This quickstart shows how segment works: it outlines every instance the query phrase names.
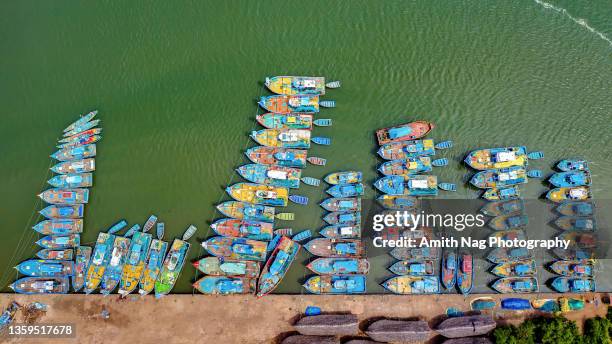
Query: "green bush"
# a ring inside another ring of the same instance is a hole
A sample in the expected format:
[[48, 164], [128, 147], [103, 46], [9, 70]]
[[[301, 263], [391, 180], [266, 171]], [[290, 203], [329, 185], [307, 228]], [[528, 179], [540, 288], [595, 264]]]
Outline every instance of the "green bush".
[[584, 328], [584, 344], [607, 344], [611, 343], [610, 331], [612, 327], [612, 322], [607, 318], [596, 317], [586, 320]]

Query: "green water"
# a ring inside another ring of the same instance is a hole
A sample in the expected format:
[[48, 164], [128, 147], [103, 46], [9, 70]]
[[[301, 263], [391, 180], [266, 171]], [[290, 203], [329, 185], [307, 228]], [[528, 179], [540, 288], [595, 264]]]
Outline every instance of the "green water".
[[[376, 178], [373, 129], [415, 119], [435, 121], [434, 139], [453, 139], [456, 147], [445, 155], [452, 158], [451, 166], [438, 172], [440, 180], [461, 183], [468, 171], [459, 163], [465, 152], [477, 147], [522, 144], [545, 152], [546, 160], [536, 165], [546, 172], [557, 158], [580, 155], [593, 162], [595, 198], [612, 198], [610, 123], [612, 108], [612, 44], [606, 38], [612, 37], [611, 4], [607, 1], [556, 1], [554, 9], [529, 0], [488, 2], [372, 1], [313, 1], [301, 3], [241, 1], [132, 1], [128, 2], [44, 1], [1, 2], [0, 56], [0, 231], [2, 235], [0, 255], [3, 283], [15, 279], [9, 267], [35, 253], [32, 212], [41, 206], [36, 197], [48, 176], [49, 156], [62, 129], [80, 113], [98, 108], [105, 136], [99, 145], [94, 187], [87, 210], [83, 242], [93, 242], [98, 232], [121, 218], [142, 223], [154, 212], [166, 223], [166, 238], [178, 236], [191, 222], [199, 227], [189, 259], [202, 255], [198, 242], [209, 234], [208, 223], [219, 215], [213, 210], [228, 182], [241, 179], [231, 171], [244, 162], [243, 150], [252, 143], [247, 136], [254, 126], [255, 100], [263, 92], [261, 82], [268, 75], [321, 75], [343, 81], [342, 89], [330, 91], [327, 99], [337, 100], [338, 108], [323, 111], [320, 118], [334, 118], [334, 127], [315, 129], [315, 135], [332, 136], [332, 147], [314, 147], [311, 154], [328, 158], [327, 167], [308, 166], [303, 175], [318, 177], [340, 169], [362, 169], [369, 183]], [[322, 212], [314, 205], [304, 208], [290, 207], [298, 216], [292, 227], [318, 229]], [[278, 290], [282, 292], [297, 292], [305, 270], [296, 264]], [[187, 266], [175, 291], [190, 292], [195, 270]], [[544, 184], [531, 183], [524, 193], [527, 198], [535, 198], [547, 189]], [[300, 193], [311, 197], [311, 205], [323, 198], [322, 190], [303, 186]], [[478, 191], [461, 186], [456, 194], [441, 197], [476, 198]]]

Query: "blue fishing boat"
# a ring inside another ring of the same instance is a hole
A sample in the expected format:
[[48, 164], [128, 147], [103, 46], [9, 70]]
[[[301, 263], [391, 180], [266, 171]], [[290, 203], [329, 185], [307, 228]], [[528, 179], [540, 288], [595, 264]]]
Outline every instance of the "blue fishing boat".
[[391, 195], [387, 195], [385, 194], [378, 197], [377, 200], [378, 202], [383, 208], [393, 210], [409, 210], [415, 208], [417, 203], [417, 198], [411, 196]]
[[508, 293], [532, 293], [538, 291], [538, 283], [536, 277], [505, 277], [497, 280], [492, 284], [492, 288], [498, 292], [503, 294]]
[[152, 234], [141, 232], [134, 232], [129, 249], [126, 256], [125, 263], [122, 269], [118, 293], [123, 296], [127, 295], [134, 291], [138, 285], [145, 268], [145, 262], [152, 238]]
[[268, 206], [258, 205], [235, 201], [228, 201], [217, 205], [217, 209], [224, 215], [232, 218], [256, 221], [268, 222], [273, 223], [275, 214], [275, 208]]
[[533, 160], [539, 160], [543, 158], [544, 158], [544, 153], [540, 151], [532, 151], [534, 152], [529, 152], [527, 155], [528, 159]]
[[382, 192], [391, 195], [423, 196], [435, 196], [438, 194], [437, 177], [429, 175], [412, 175], [408, 176], [388, 176], [378, 179], [374, 184], [375, 187]]
[[446, 183], [442, 182], [444, 183], [439, 183], [438, 186], [441, 190], [452, 192], [455, 192], [457, 189], [456, 185], [452, 183]]
[[395, 175], [402, 176], [414, 174], [425, 173], [432, 171], [432, 162], [430, 157], [424, 156], [416, 157], [404, 159], [394, 160], [388, 161], [383, 163], [378, 167], [378, 171], [384, 175]]
[[520, 196], [520, 190], [516, 185], [511, 187], [499, 188], [491, 188], [486, 190], [482, 195], [483, 198], [490, 201], [501, 201], [518, 199]]
[[440, 150], [444, 149], [448, 149], [453, 147], [453, 141], [447, 140], [449, 141], [444, 141], [440, 142], [435, 145], [435, 148]]
[[273, 165], [289, 167], [295, 167], [302, 168], [306, 166], [307, 152], [306, 150], [260, 146], [256, 146], [248, 149], [245, 153], [248, 158], [254, 163], [268, 165]]
[[253, 164], [248, 164], [239, 167], [237, 171], [242, 177], [250, 182], [274, 186], [292, 188], [299, 188], [301, 173], [301, 169], [273, 165]]
[[490, 252], [486, 259], [495, 264], [512, 261], [524, 260], [533, 258], [531, 251], [524, 248], [501, 248], [496, 248]]
[[386, 289], [396, 294], [436, 294], [440, 292], [440, 285], [438, 277], [432, 276], [417, 276], [403, 275], [394, 277], [384, 282], [382, 286]]
[[554, 174], [549, 178], [549, 182], [556, 187], [568, 187], [583, 186], [587, 186], [591, 185], [591, 176], [589, 170], [583, 171], [577, 170], [579, 171], [575, 171], [559, 172]]
[[77, 125], [71, 130], [64, 133], [63, 135], [64, 137], [68, 137], [73, 136], [82, 132], [90, 129], [95, 127], [99, 124], [100, 120], [96, 119], [88, 122]]
[[101, 283], [101, 293], [104, 295], [108, 295], [116, 288], [120, 281], [123, 268], [127, 258], [131, 241], [129, 238], [121, 237], [117, 237], [114, 241], [112, 250], [109, 258], [110, 258], [104, 273]]
[[15, 267], [21, 274], [28, 276], [51, 277], [58, 277], [71, 276], [74, 272], [74, 261], [51, 260], [31, 259], [22, 262]]
[[352, 239], [361, 237], [361, 225], [330, 225], [323, 228], [319, 233], [322, 237], [333, 239]]
[[64, 294], [68, 293], [70, 286], [68, 277], [26, 277], [18, 280], [11, 284], [9, 287], [17, 293], [24, 294]]
[[554, 221], [555, 225], [560, 229], [565, 230], [590, 231], [595, 231], [597, 227], [596, 220], [590, 217], [578, 217], [562, 216]]
[[247, 294], [254, 294], [257, 286], [257, 280], [254, 278], [237, 277], [215, 276], [205, 276], [193, 284], [193, 287], [201, 293], [207, 295], [224, 295]]
[[458, 258], [457, 280], [456, 283], [459, 290], [463, 295], [467, 295], [471, 292], [473, 285], [474, 274], [473, 265], [473, 255], [466, 251], [464, 251], [459, 253]]
[[331, 138], [326, 137], [322, 137], [316, 136], [318, 137], [312, 137], [311, 140], [313, 143], [321, 145], [325, 145], [327, 146], [331, 145]]
[[70, 218], [75, 219], [84, 217], [84, 204], [77, 204], [75, 205], [49, 205], [38, 212], [45, 217], [50, 219], [59, 218]]
[[331, 212], [323, 217], [323, 220], [329, 224], [334, 225], [334, 224], [353, 225], [360, 225], [361, 221], [361, 214], [358, 212]]
[[520, 215], [505, 215], [494, 217], [488, 224], [489, 227], [495, 230], [500, 231], [508, 230], [523, 227], [528, 224], [528, 219], [527, 215], [518, 214]]
[[75, 143], [80, 141], [85, 137], [90, 137], [92, 136], [101, 134], [102, 130], [102, 128], [93, 128], [77, 133], [77, 134], [62, 138], [57, 142], [61, 144], [66, 143]]
[[48, 184], [56, 188], [74, 188], [91, 187], [93, 184], [93, 178], [91, 173], [84, 173], [80, 174], [75, 174], [57, 175], [52, 178], [48, 180]]
[[83, 231], [83, 219], [52, 219], [42, 221], [32, 227], [35, 231], [41, 234], [46, 235], [60, 235], [77, 234]]
[[49, 189], [44, 191], [40, 194], [38, 196], [47, 203], [52, 204], [83, 204], [88, 203], [89, 197], [89, 189], [56, 189]]
[[323, 201], [320, 204], [321, 207], [328, 211], [361, 211], [361, 198], [328, 198]]
[[421, 156], [431, 156], [435, 155], [434, 141], [431, 139], [426, 139], [424, 140], [418, 140], [394, 142], [382, 145], [377, 152], [380, 157], [386, 160], [406, 159]]
[[147, 220], [143, 226], [143, 230], [141, 230], [145, 233], [149, 232], [149, 230], [151, 230], [157, 221], [157, 216], [153, 215], [151, 215]]
[[524, 212], [524, 203], [520, 198], [515, 200], [504, 201], [496, 202], [491, 202], [484, 205], [480, 210], [481, 213], [488, 216], [499, 216], [512, 215]]
[[78, 160], [82, 159], [89, 158], [96, 156], [96, 145], [94, 144], [65, 148], [59, 150], [50, 155], [50, 157], [56, 160], [61, 161], [65, 161]]
[[362, 173], [358, 171], [343, 171], [339, 172], [336, 172], [329, 174], [324, 178], [325, 182], [332, 185], [345, 184], [351, 184], [360, 183], [362, 180]]
[[292, 240], [296, 242], [301, 242], [305, 240], [310, 239], [312, 236], [312, 232], [309, 230], [305, 230], [295, 234], [292, 238]]
[[264, 127], [270, 129], [312, 129], [313, 120], [313, 116], [310, 114], [286, 114], [267, 113], [256, 116], [256, 120]]
[[156, 226], [156, 235], [159, 240], [162, 240], [165, 232], [165, 223], [161, 222], [158, 222]]
[[126, 220], [121, 220], [111, 226], [107, 231], [108, 234], [113, 234], [118, 232], [127, 226], [127, 224], [128, 224]]
[[95, 143], [102, 139], [101, 135], [90, 134], [92, 135], [80, 135], [72, 140], [56, 145], [57, 148], [62, 149], [72, 148], [89, 144]]
[[528, 299], [518, 298], [505, 298], [501, 300], [501, 307], [502, 309], [513, 310], [528, 310], [532, 308], [531, 305], [530, 301]]
[[289, 195], [289, 200], [294, 203], [302, 205], [307, 205], [309, 200], [308, 197], [300, 195]]
[[527, 172], [527, 176], [530, 178], [542, 178], [543, 176], [543, 175], [542, 171], [538, 170], [528, 170]]
[[36, 244], [44, 248], [53, 249], [59, 249], [72, 248], [76, 247], [80, 245], [80, 238], [79, 234], [71, 234], [67, 235], [48, 235], [38, 240]]
[[139, 282], [139, 289], [138, 293], [142, 296], [149, 294], [154, 288], [155, 282], [157, 279], [161, 270], [168, 247], [168, 242], [162, 241], [158, 234], [158, 239], [152, 239], [146, 258], [143, 272]]
[[441, 159], [436, 159], [432, 161], [431, 162], [432, 166], [437, 167], [441, 167], [446, 166], [449, 164], [449, 160], [446, 158], [439, 158]]
[[321, 182], [319, 179], [311, 177], [302, 177], [301, 180], [304, 184], [312, 186], [319, 186]]
[[555, 273], [563, 276], [578, 277], [594, 277], [594, 264], [592, 260], [557, 260], [549, 266], [550, 270]]
[[422, 260], [404, 260], [398, 261], [389, 267], [389, 270], [393, 273], [397, 275], [426, 276], [432, 276], [434, 273], [434, 260]]
[[89, 158], [87, 159], [71, 161], [61, 162], [55, 165], [50, 168], [51, 171], [58, 174], [71, 174], [91, 172], [95, 170], [95, 158]]
[[262, 96], [258, 103], [261, 107], [270, 112], [287, 114], [290, 113], [315, 113], [319, 112], [319, 95], [303, 95], [299, 94], [297, 95], [282, 95]]
[[507, 168], [495, 169], [482, 171], [477, 173], [471, 178], [470, 183], [479, 188], [500, 188], [512, 186], [527, 183], [528, 181], [525, 168], [521, 166], [512, 166]]
[[303, 285], [306, 290], [314, 294], [363, 294], [366, 290], [366, 275], [317, 275], [309, 278]]
[[97, 115], [98, 112], [99, 111], [95, 110], [80, 116], [78, 120], [75, 121], [66, 127], [63, 131], [65, 132], [69, 132], [73, 130], [77, 127], [89, 122]]
[[269, 257], [263, 269], [259, 278], [257, 292], [257, 297], [262, 297], [268, 294], [274, 290], [282, 280], [288, 270], [293, 262], [301, 247], [299, 244], [287, 237], [282, 237], [272, 253]]
[[367, 274], [370, 266], [368, 260], [364, 258], [317, 258], [306, 266], [310, 270], [317, 274], [323, 275], [356, 274]]
[[353, 197], [360, 196], [364, 194], [364, 188], [362, 183], [358, 183], [356, 184], [341, 184], [335, 185], [327, 189], [326, 192], [330, 195], [334, 197], [339, 198]]
[[557, 168], [562, 171], [588, 171], [589, 169], [588, 163], [586, 160], [578, 159], [565, 159], [557, 163]]
[[441, 281], [443, 286], [447, 289], [451, 289], [455, 286], [456, 282], [457, 266], [457, 253], [453, 250], [444, 250], [441, 261]]
[[593, 203], [589, 202], [566, 202], [558, 205], [555, 209], [559, 214], [569, 216], [590, 216], [594, 214], [594, 207]]
[[210, 254], [219, 257], [236, 260], [244, 260], [265, 261], [267, 249], [267, 245], [266, 242], [253, 240], [242, 238], [237, 238], [217, 236], [208, 239], [201, 244]]
[[124, 235], [124, 237], [128, 238], [132, 237], [135, 233], [139, 231], [140, 229], [141, 228], [139, 224], [134, 224], [133, 226], [128, 229]]
[[481, 297], [479, 298], [473, 299], [470, 303], [470, 308], [474, 311], [482, 311], [494, 309], [497, 305], [497, 303], [494, 298], [488, 297]]
[[193, 266], [200, 271], [207, 275], [216, 276], [234, 276], [245, 277], [255, 279], [260, 275], [260, 268], [259, 263], [255, 261], [235, 260], [219, 258], [220, 257], [208, 256], [210, 257], [205, 257], [193, 263]]
[[439, 254], [439, 249], [435, 247], [395, 247], [388, 253], [393, 257], [399, 260], [404, 260], [427, 259], [434, 260], [438, 258]]
[[352, 257], [357, 258], [363, 256], [365, 252], [363, 244], [360, 240], [338, 239], [316, 238], [308, 242], [304, 247], [307, 251], [316, 256], [334, 258], [343, 258]]
[[553, 253], [559, 258], [563, 260], [583, 260], [594, 259], [598, 257], [594, 248], [584, 248], [574, 247], [570, 246], [568, 249], [558, 248], [553, 249]]
[[317, 126], [322, 127], [332, 126], [332, 119], [317, 119], [313, 121], [313, 124]]
[[36, 252], [36, 257], [47, 260], [72, 260], [74, 256], [74, 249], [65, 249], [57, 250], [47, 249], [43, 249]]
[[552, 288], [559, 292], [564, 293], [570, 292], [575, 293], [596, 292], [596, 284], [594, 279], [590, 278], [583, 278], [561, 277], [556, 277], [551, 284]]

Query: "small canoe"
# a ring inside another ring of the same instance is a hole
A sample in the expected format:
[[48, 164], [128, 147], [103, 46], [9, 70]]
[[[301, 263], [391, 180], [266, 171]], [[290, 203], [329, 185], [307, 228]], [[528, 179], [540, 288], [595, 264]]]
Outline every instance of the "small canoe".
[[433, 123], [425, 121], [417, 121], [377, 130], [376, 135], [379, 145], [383, 145], [388, 143], [401, 141], [416, 140], [426, 136], [434, 127]]
[[503, 188], [527, 183], [528, 179], [525, 168], [518, 166], [512, 166], [512, 167], [482, 171], [477, 173], [471, 178], [470, 183], [479, 188]]
[[326, 193], [334, 197], [339, 198], [343, 198], [361, 196], [364, 194], [363, 184], [359, 183], [354, 184], [342, 184], [334, 185], [326, 190]]
[[345, 184], [360, 183], [362, 180], [362, 173], [357, 171], [342, 171], [340, 172], [336, 172], [328, 175], [324, 178], [325, 182], [332, 185]]
[[306, 266], [310, 270], [317, 274], [323, 275], [354, 274], [367, 274], [369, 271], [369, 263], [367, 259], [363, 258], [317, 258]]
[[305, 249], [312, 254], [320, 257], [341, 258], [353, 257], [357, 258], [363, 256], [365, 248], [360, 240], [337, 239], [315, 238], [304, 245]]
[[495, 264], [501, 263], [509, 261], [513, 261], [524, 260], [533, 258], [531, 251], [524, 248], [500, 248], [502, 247], [493, 249], [488, 255], [486, 259]]
[[492, 284], [492, 288], [498, 292], [503, 294], [510, 293], [533, 293], [538, 291], [538, 283], [536, 277], [505, 277], [497, 280]]
[[211, 224], [211, 227], [216, 234], [228, 237], [240, 237], [254, 240], [267, 241], [272, 239], [273, 235], [273, 225], [272, 223], [238, 219], [227, 218], [223, 219], [220, 219]]
[[497, 304], [496, 300], [490, 297], [480, 297], [474, 299], [470, 302], [470, 306], [471, 310], [476, 311], [485, 311], [494, 309], [497, 305]]
[[501, 308], [504, 310], [515, 310], [513, 311], [522, 310], [529, 310], [532, 308], [529, 300], [528, 299], [518, 298], [505, 298], [501, 300]]
[[86, 131], [95, 127], [100, 123], [100, 119], [96, 119], [82, 124], [74, 127], [75, 128], [69, 131], [68, 131], [63, 134], [64, 137], [71, 137], [76, 135], [82, 132]]
[[275, 215], [275, 218], [280, 220], [287, 221], [293, 221], [295, 218], [295, 214], [293, 213], [283, 212], [285, 213], [279, 213]]
[[414, 260], [427, 259], [434, 260], [438, 258], [439, 254], [439, 249], [435, 247], [416, 247], [412, 248], [404, 247], [395, 247], [388, 253], [393, 257], [399, 260]]
[[391, 195], [422, 196], [436, 196], [438, 193], [438, 185], [436, 176], [428, 175], [411, 175], [409, 176], [386, 176], [377, 180], [374, 185], [377, 189], [384, 193]]
[[272, 292], [282, 280], [292, 264], [301, 247], [298, 243], [286, 237], [282, 237], [264, 266], [258, 281], [256, 297], [262, 297]]
[[410, 210], [415, 208], [417, 204], [417, 198], [411, 196], [391, 195], [385, 195], [378, 196], [377, 201], [383, 208], [393, 210]]
[[316, 136], [318, 137], [312, 137], [311, 140], [314, 143], [319, 145], [323, 145], [327, 146], [331, 145], [331, 139], [332, 138]]
[[566, 202], [557, 206], [555, 209], [559, 214], [569, 216], [590, 216], [594, 214], [594, 210], [595, 208], [593, 203], [589, 202]]
[[310, 239], [312, 236], [312, 232], [309, 230], [305, 230], [295, 234], [292, 238], [292, 240], [296, 242], [302, 242], [302, 241]]
[[286, 114], [291, 113], [319, 113], [319, 95], [307, 95], [301, 94], [299, 95], [284, 95], [262, 96], [258, 103], [261, 107], [270, 112]]
[[431, 162], [432, 166], [437, 167], [441, 167], [446, 166], [449, 164], [449, 160], [446, 158], [439, 158], [441, 159], [436, 159], [432, 161]]
[[270, 129], [312, 129], [313, 121], [313, 115], [309, 114], [284, 114], [270, 113], [266, 113], [261, 115], [257, 115], [256, 118], [257, 122], [264, 127]]
[[313, 123], [314, 125], [320, 127], [325, 127], [332, 126], [332, 119], [317, 119], [313, 121]]
[[524, 227], [528, 224], [528, 216], [520, 214], [518, 215], [504, 215], [495, 217], [489, 221], [488, 226], [494, 230], [501, 231], [519, 228]]
[[159, 298], [170, 293], [179, 277], [183, 267], [190, 247], [189, 243], [183, 240], [175, 239], [172, 244], [163, 264], [157, 280], [156, 280], [154, 288], [156, 298]]
[[456, 283], [457, 265], [457, 255], [455, 250], [450, 250], [448, 249], [443, 251], [441, 262], [441, 271], [440, 269], [441, 277], [441, 282], [443, 286], [447, 289], [453, 289]]
[[86, 272], [91, 256], [92, 252], [92, 248], [87, 246], [80, 246], [75, 249], [76, 253], [75, 263], [74, 264], [75, 268], [72, 277], [72, 286], [74, 291], [77, 292], [82, 289], [85, 283]]
[[36, 257], [41, 258], [39, 259], [54, 260], [72, 260], [74, 256], [74, 250], [72, 249], [53, 250], [49, 249], [42, 249], [36, 253]]
[[319, 233], [322, 237], [333, 239], [353, 239], [361, 237], [361, 225], [330, 225], [324, 227]]
[[449, 141], [444, 141], [440, 142], [434, 146], [436, 147], [435, 148], [439, 150], [452, 148], [453, 146], [453, 141], [447, 140]]
[[139, 283], [139, 289], [138, 293], [142, 296], [148, 295], [153, 290], [157, 279], [161, 270], [168, 247], [168, 243], [163, 241], [160, 239], [152, 239], [151, 245], [146, 258], [143, 273]]
[[164, 236], [165, 230], [165, 223], [161, 222], [158, 222], [156, 226], [156, 233], [157, 239], [162, 240]]
[[417, 157], [405, 159], [393, 160], [382, 163], [378, 168], [378, 171], [384, 175], [393, 175], [404, 176], [413, 174], [426, 173], [432, 171], [432, 162], [430, 157], [424, 156], [420, 156], [422, 157]]
[[61, 162], [51, 167], [50, 170], [58, 174], [70, 174], [91, 172], [95, 170], [95, 158], [89, 158], [87, 159], [71, 161]]
[[539, 160], [543, 158], [544, 158], [544, 153], [540, 151], [534, 151], [527, 153], [527, 155], [528, 159], [533, 160]]
[[127, 221], [125, 220], [121, 220], [111, 226], [107, 231], [108, 234], [113, 234], [118, 232], [127, 226]]
[[382, 286], [393, 293], [398, 294], [436, 294], [440, 292], [440, 283], [438, 277], [432, 276], [413, 276], [406, 275], [394, 277], [382, 283]]
[[557, 277], [551, 282], [551, 287], [558, 292], [565, 293], [570, 292], [575, 293], [596, 292], [596, 284], [594, 279], [590, 278], [583, 278], [561, 277]]
[[306, 149], [310, 148], [311, 130], [285, 129], [262, 129], [264, 130], [254, 131], [251, 133], [251, 137], [254, 141], [263, 146], [282, 148], [294, 148]]
[[41, 234], [46, 235], [62, 235], [75, 234], [82, 233], [83, 229], [83, 219], [53, 219], [51, 220], [45, 220], [40, 222], [32, 227], [35, 231]]
[[555, 273], [563, 276], [580, 277], [594, 277], [594, 265], [593, 261], [587, 260], [577, 261], [579, 260], [559, 260], [552, 263], [549, 267], [551, 271]]
[[455, 192], [457, 189], [456, 185], [452, 183], [445, 183], [443, 182], [438, 184], [438, 187], [442, 190], [451, 192]]
[[75, 205], [49, 205], [38, 212], [46, 218], [54, 219], [61, 218], [70, 218], [75, 219], [84, 217], [84, 204], [77, 204]]
[[265, 261], [266, 251], [267, 246], [266, 242], [253, 240], [242, 238], [235, 238], [216, 236], [202, 242], [202, 247], [206, 249], [210, 254], [218, 257], [236, 260]]
[[340, 88], [341, 86], [341, 82], [339, 81], [332, 81], [325, 84], [327, 88], [334, 89]]
[[123, 296], [127, 295], [134, 291], [137, 287], [145, 268], [146, 259], [152, 239], [152, 235], [144, 232], [135, 232], [133, 235], [124, 266], [123, 266], [120, 280], [118, 293]]
[[248, 158], [254, 163], [269, 165], [274, 165], [288, 167], [295, 167], [302, 168], [306, 166], [307, 150], [297, 149], [281, 148], [261, 146], [256, 146], [248, 149], [245, 153]]
[[72, 248], [76, 247], [80, 245], [80, 234], [71, 234], [69, 235], [48, 235], [43, 237], [35, 243], [43, 248], [54, 249], [61, 249]]
[[426, 276], [433, 276], [434, 272], [434, 260], [401, 260], [403, 261], [398, 261], [389, 267], [389, 270], [393, 273], [397, 275]]
[[491, 202], [484, 205], [480, 210], [481, 213], [488, 216], [504, 216], [517, 214], [523, 212], [525, 208], [524, 203], [521, 199], [512, 200], [499, 202]]
[[63, 131], [64, 132], [68, 132], [73, 130], [77, 127], [82, 125], [90, 121], [97, 115], [98, 112], [99, 111], [95, 110], [88, 113], [81, 115], [78, 120], [77, 120], [66, 127]]
[[[274, 231], [274, 235], [277, 236], [287, 236], [289, 237], [293, 235], [293, 229], [291, 228], [280, 228], [275, 230]], [[280, 238], [279, 239], [280, 241]]]
[[528, 170], [527, 173], [526, 173], [529, 178], [534, 178], [538, 179], [543, 177], [543, 175], [542, 171], [538, 170]]
[[301, 205], [307, 205], [309, 200], [308, 197], [300, 195], [289, 195], [289, 200], [294, 203]]
[[121, 279], [124, 264], [125, 264], [131, 243], [131, 239], [124, 237], [117, 237], [113, 244], [113, 248], [110, 255], [110, 259], [105, 270], [100, 286], [101, 294], [108, 295], [117, 287]]
[[597, 227], [595, 219], [590, 217], [578, 217], [562, 216], [554, 221], [555, 225], [560, 229], [565, 230], [592, 231], [596, 231]]
[[200, 271], [205, 274], [213, 276], [233, 276], [250, 278], [255, 279], [259, 276], [260, 268], [259, 263], [254, 261], [238, 260], [224, 259], [212, 256], [214, 257], [205, 257], [193, 263], [193, 266]]
[[520, 190], [516, 185], [511, 187], [501, 188], [495, 188], [487, 189], [482, 195], [483, 198], [490, 201], [497, 201], [514, 200], [520, 198]]
[[328, 198], [321, 202], [320, 206], [326, 210], [331, 212], [338, 211], [361, 211], [361, 198]]
[[391, 160], [406, 159], [421, 156], [431, 156], [435, 155], [434, 141], [430, 139], [426, 139], [424, 140], [402, 141], [382, 145], [377, 152], [380, 157], [386, 160]]
[[366, 275], [316, 275], [307, 279], [303, 286], [309, 292], [315, 294], [326, 294], [335, 295], [339, 294], [343, 295], [356, 294], [364, 294], [366, 290]]
[[81, 204], [88, 203], [89, 197], [89, 190], [81, 188], [79, 189], [49, 189], [44, 191], [40, 194], [38, 196], [47, 203], [52, 204]]
[[559, 162], [558, 162], [556, 166], [559, 170], [564, 171], [588, 171], [589, 169], [588, 163], [586, 160], [578, 159], [566, 159]]
[[272, 92], [281, 95], [294, 95], [301, 94], [320, 95], [324, 95], [326, 86], [324, 77], [294, 76], [276, 76], [274, 77], [266, 77], [265, 82], [265, 86]]
[[336, 107], [336, 102], [333, 100], [321, 100], [319, 103], [320, 106], [326, 108], [332, 108]]
[[153, 227], [157, 221], [157, 216], [153, 215], [151, 215], [147, 220], [143, 226], [143, 230], [141, 230], [145, 233], [149, 232]]
[[254, 294], [256, 290], [256, 286], [257, 280], [254, 278], [234, 277], [216, 276], [205, 276], [193, 284], [193, 287], [201, 293], [207, 295], [225, 295], [248, 294]]
[[599, 241], [597, 234], [595, 233], [580, 231], [566, 231], [558, 236], [562, 240], [570, 240], [570, 247], [585, 248], [596, 248]]
[[75, 174], [57, 175], [47, 181], [47, 183], [56, 188], [74, 188], [91, 187], [93, 184], [93, 175], [90, 173], [84, 173], [82, 174]]
[[523, 277], [528, 277], [535, 276], [536, 272], [536, 264], [534, 259], [529, 259], [527, 260], [511, 261], [498, 264], [492, 268], [491, 273], [497, 276], [502, 277], [510, 277], [514, 276]]
[[76, 160], [94, 157], [96, 156], [96, 144], [87, 145], [61, 149], [57, 151], [50, 155], [50, 157], [56, 160], [61, 161], [67, 161]]
[[63, 143], [56, 145], [57, 148], [62, 149], [66, 149], [95, 143], [102, 139], [102, 135], [91, 135], [89, 136], [81, 136], [75, 139], [74, 141], [70, 142]]
[[85, 137], [88, 137], [101, 134], [102, 130], [102, 128], [95, 128], [87, 130], [86, 130], [74, 135], [60, 139], [58, 142], [61, 144], [66, 143], [73, 143], [77, 142]]
[[526, 166], [528, 162], [526, 147], [522, 146], [516, 147], [506, 147], [485, 149], [481, 149], [470, 152], [464, 160], [467, 165], [477, 170], [500, 169], [515, 166]]
[[590, 186], [592, 182], [590, 173], [587, 169], [587, 171], [575, 171], [559, 172], [554, 174], [549, 178], [549, 182], [556, 187], [569, 187], [586, 186]]
[[24, 277], [12, 283], [9, 287], [19, 294], [64, 294], [68, 293], [70, 286], [68, 277]]
[[238, 167], [237, 171], [242, 177], [250, 182], [278, 187], [299, 188], [301, 175], [301, 169], [273, 165], [253, 164], [249, 164]]
[[560, 203], [568, 201], [581, 201], [591, 199], [591, 192], [589, 187], [583, 186], [578, 187], [570, 187], [556, 188], [551, 190], [546, 194], [546, 198], [556, 203]]
[[139, 224], [134, 224], [133, 226], [129, 228], [123, 236], [127, 238], [128, 238], [132, 237], [135, 233], [139, 231], [141, 228]]
[[51, 277], [61, 277], [74, 275], [74, 261], [49, 260], [35, 259], [30, 259], [20, 263], [15, 267], [19, 273], [26, 276]]
[[459, 252], [458, 258], [458, 262], [457, 279], [456, 283], [459, 290], [463, 295], [467, 295], [471, 292], [473, 285], [474, 274], [473, 267], [473, 255], [468, 252]]
[[228, 217], [239, 219], [257, 221], [268, 222], [273, 223], [275, 215], [275, 208], [267, 206], [249, 204], [249, 203], [233, 201], [228, 201], [220, 204], [216, 207], [222, 214]]
[[302, 177], [301, 180], [304, 184], [312, 186], [319, 186], [321, 182], [321, 180], [311, 177]]
[[226, 188], [226, 192], [237, 201], [245, 202], [253, 204], [268, 206], [287, 206], [289, 193], [287, 188], [275, 187], [252, 183], [236, 183]]
[[103, 277], [113, 249], [113, 244], [115, 240], [115, 235], [101, 232], [98, 235], [95, 246], [89, 263], [87, 267], [85, 281], [85, 293], [88, 294], [92, 293], [100, 284]]
[[327, 160], [323, 158], [317, 157], [308, 157], [307, 160], [310, 163], [314, 165], [323, 166], [325, 166]]
[[361, 214], [358, 212], [330, 212], [323, 217], [323, 220], [329, 224], [333, 225], [337, 224], [350, 225], [360, 225], [361, 221]]

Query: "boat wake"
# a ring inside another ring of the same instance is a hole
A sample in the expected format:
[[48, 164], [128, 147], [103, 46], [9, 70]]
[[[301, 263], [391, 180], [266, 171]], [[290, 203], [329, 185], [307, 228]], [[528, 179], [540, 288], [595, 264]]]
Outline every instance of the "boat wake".
[[581, 18], [577, 18], [571, 15], [566, 9], [555, 6], [547, 2], [540, 0], [533, 0], [538, 4], [547, 9], [553, 10], [564, 15], [570, 19], [577, 24], [585, 28], [591, 32], [595, 34], [605, 41], [612, 47], [612, 40], [603, 33], [590, 26], [586, 20]]

